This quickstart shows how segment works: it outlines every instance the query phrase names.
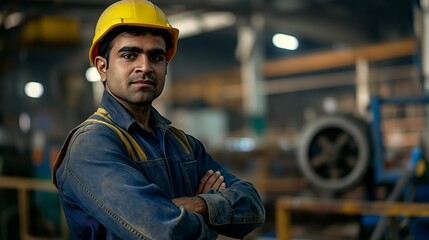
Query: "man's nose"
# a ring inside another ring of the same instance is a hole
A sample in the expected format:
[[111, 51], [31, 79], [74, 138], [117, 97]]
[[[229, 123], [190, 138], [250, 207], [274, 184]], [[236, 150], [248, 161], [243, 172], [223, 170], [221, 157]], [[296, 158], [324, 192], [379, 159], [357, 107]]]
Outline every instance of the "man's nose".
[[145, 54], [141, 54], [137, 62], [137, 68], [136, 66], [137, 71], [145, 72], [149, 72], [153, 71], [149, 57]]

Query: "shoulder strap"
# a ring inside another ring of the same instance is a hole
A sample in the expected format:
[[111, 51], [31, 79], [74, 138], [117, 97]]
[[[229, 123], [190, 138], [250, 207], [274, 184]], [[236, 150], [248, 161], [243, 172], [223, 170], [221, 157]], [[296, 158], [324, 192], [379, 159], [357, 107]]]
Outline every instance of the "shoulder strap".
[[[117, 133], [121, 140], [125, 145], [128, 152], [134, 161], [136, 157], [133, 151], [136, 151], [138, 156], [140, 160], [147, 160], [147, 157], [144, 151], [141, 147], [129, 133], [123, 129], [114, 124], [112, 118], [104, 108], [98, 108], [94, 115], [84, 122], [95, 122], [99, 123], [104, 124], [112, 129]], [[180, 144], [187, 154], [192, 154], [192, 148], [184, 132], [174, 127], [170, 126], [167, 131], [170, 135], [174, 137], [176, 141]]]
[[52, 181], [56, 187], [56, 172], [63, 160], [65, 156], [70, 142], [74, 134], [78, 129], [91, 123], [96, 123], [103, 124], [107, 126], [117, 133], [120, 139], [124, 144], [130, 157], [131, 157], [133, 161], [137, 161], [139, 159], [143, 161], [148, 159], [145, 153], [132, 136], [127, 132], [121, 128], [115, 125], [105, 109], [100, 108], [85, 121], [75, 128], [71, 130], [66, 139], [52, 167]]
[[[70, 132], [65, 141], [57, 158], [54, 163], [52, 171], [52, 179], [55, 186], [56, 186], [56, 171], [60, 165], [62, 161], [65, 156], [68, 146], [73, 135], [79, 128], [88, 124], [92, 123], [96, 123], [103, 124], [115, 131], [125, 146], [129, 155], [133, 161], [138, 161], [136, 160], [144, 161], [148, 159], [143, 149], [129, 133], [123, 129], [114, 124], [111, 117], [106, 110], [102, 108], [98, 108], [94, 114], [81, 124]], [[174, 137], [176, 141], [180, 144], [187, 154], [192, 154], [192, 148], [184, 132], [174, 127], [170, 126], [168, 130], [167, 130], [170, 135]]]
[[126, 147], [127, 151], [132, 159], [133, 161], [137, 161], [139, 158], [142, 162], [148, 159], [144, 151], [141, 147], [136, 141], [128, 132], [114, 124], [110, 116], [105, 109], [99, 107], [93, 116], [92, 116], [84, 122], [93, 122], [103, 124], [107, 126], [116, 132], [119, 137]]
[[191, 154], [192, 152], [192, 148], [184, 132], [183, 131], [171, 126], [170, 126], [168, 130], [167, 131], [172, 135], [185, 151], [187, 154]]

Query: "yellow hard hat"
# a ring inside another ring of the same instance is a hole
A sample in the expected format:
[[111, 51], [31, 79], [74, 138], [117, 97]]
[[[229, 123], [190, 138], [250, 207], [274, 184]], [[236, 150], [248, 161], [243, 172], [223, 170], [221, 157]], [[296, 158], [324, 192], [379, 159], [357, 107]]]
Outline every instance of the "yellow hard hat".
[[161, 29], [165, 29], [170, 33], [172, 40], [171, 48], [169, 50], [167, 54], [167, 63], [171, 60], [175, 54], [177, 46], [179, 30], [171, 26], [164, 12], [158, 7], [149, 1], [143, 0], [123, 0], [115, 3], [106, 8], [99, 18], [97, 23], [93, 40], [89, 52], [89, 60], [93, 66], [95, 57], [99, 55], [99, 42], [109, 31], [118, 26], [138, 26]]

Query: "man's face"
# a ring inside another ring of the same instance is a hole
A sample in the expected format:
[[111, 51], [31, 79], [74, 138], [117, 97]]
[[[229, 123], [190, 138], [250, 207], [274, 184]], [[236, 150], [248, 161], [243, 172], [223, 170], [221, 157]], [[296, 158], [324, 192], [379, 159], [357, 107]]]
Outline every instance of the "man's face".
[[109, 64], [107, 69], [106, 59], [99, 57], [96, 58], [96, 65], [101, 76], [101, 80], [105, 85], [106, 90], [115, 96], [125, 107], [130, 108], [142, 106], [148, 106], [162, 93], [165, 83], [165, 78], [167, 73], [166, 50], [166, 45], [164, 39], [160, 36], [154, 36], [149, 33], [135, 36], [127, 33], [122, 33], [112, 40], [112, 48], [110, 51]]

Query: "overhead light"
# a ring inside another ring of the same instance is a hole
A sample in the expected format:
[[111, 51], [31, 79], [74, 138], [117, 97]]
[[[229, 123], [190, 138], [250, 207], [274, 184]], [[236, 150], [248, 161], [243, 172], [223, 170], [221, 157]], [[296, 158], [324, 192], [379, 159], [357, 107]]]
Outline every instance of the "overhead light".
[[234, 14], [227, 12], [207, 12], [203, 13], [199, 12], [187, 12], [169, 16], [169, 20], [172, 26], [179, 29], [180, 33], [179, 38], [183, 38], [197, 35], [204, 32], [214, 31], [215, 30], [228, 27], [234, 25], [236, 21], [236, 18]]
[[206, 31], [211, 30], [216, 30], [222, 28], [228, 27], [236, 23], [236, 18], [234, 14], [227, 12], [209, 12], [202, 15], [201, 18], [203, 25]]
[[35, 98], [39, 98], [43, 95], [44, 91], [44, 88], [42, 84], [37, 82], [29, 82], [25, 84], [25, 89], [24, 87], [25, 93], [28, 97]]
[[86, 79], [90, 82], [95, 82], [100, 81], [101, 78], [96, 68], [95, 67], [91, 67], [86, 70], [85, 75]]
[[279, 48], [290, 50], [295, 50], [298, 48], [299, 44], [299, 43], [296, 37], [290, 35], [282, 34], [278, 33], [273, 36], [272, 41], [274, 45], [275, 46]]
[[189, 18], [185, 18], [178, 20], [171, 24], [180, 31], [179, 37], [182, 38], [188, 37], [200, 34], [203, 31], [200, 25], [200, 20], [195, 17], [187, 17]]
[[22, 22], [23, 18], [23, 14], [19, 12], [15, 12], [10, 14], [5, 17], [4, 22], [5, 29], [9, 29], [17, 26]]

